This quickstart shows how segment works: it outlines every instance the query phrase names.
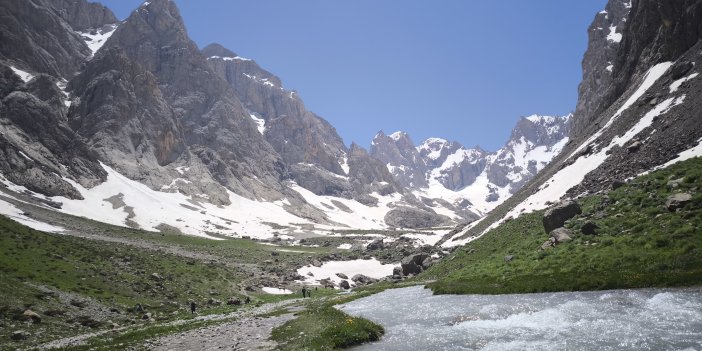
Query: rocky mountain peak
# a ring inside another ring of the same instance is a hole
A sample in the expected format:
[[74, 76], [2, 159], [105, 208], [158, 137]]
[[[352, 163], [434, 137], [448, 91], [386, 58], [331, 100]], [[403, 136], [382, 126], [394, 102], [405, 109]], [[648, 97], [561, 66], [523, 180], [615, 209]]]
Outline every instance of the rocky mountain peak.
[[239, 56], [230, 50], [217, 43], [211, 43], [205, 47], [201, 50], [202, 54], [207, 58], [214, 57], [214, 56], [221, 57], [229, 57], [234, 58]]
[[398, 131], [387, 135], [381, 130], [374, 138], [371, 144], [370, 153], [373, 157], [386, 163], [387, 167], [400, 184], [406, 187], [424, 187], [427, 185], [425, 177], [426, 169], [426, 165], [420, 155], [410, 137], [406, 132]]
[[48, 2], [59, 14], [66, 22], [70, 24], [73, 29], [80, 32], [98, 28], [108, 24], [113, 24], [118, 22], [112, 11], [101, 4], [94, 2], [89, 2], [86, 0], [52, 0]]

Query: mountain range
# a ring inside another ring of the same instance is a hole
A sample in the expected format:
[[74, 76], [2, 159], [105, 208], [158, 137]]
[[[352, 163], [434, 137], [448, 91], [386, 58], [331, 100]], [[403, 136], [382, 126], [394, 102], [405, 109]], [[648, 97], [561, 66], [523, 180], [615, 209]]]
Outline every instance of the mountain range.
[[195, 235], [219, 234], [262, 238], [338, 228], [382, 229], [396, 227], [421, 228], [456, 225], [473, 221], [501, 203], [535, 176], [567, 143], [572, 117], [531, 116], [520, 119], [506, 145], [495, 153], [432, 137], [416, 147], [406, 133], [376, 134], [369, 152], [353, 142], [348, 148], [331, 124], [307, 109], [297, 92], [285, 88], [280, 78], [260, 67], [254, 60], [240, 56], [218, 43], [200, 49], [190, 38], [174, 1], [162, 0], [147, 1], [120, 22], [107, 7], [82, 0], [11, 0], [0, 3], [0, 15], [9, 19], [0, 24], [0, 77], [0, 151], [0, 171], [8, 188], [28, 193], [40, 204], [65, 212], [114, 224], [152, 230], [168, 228]]

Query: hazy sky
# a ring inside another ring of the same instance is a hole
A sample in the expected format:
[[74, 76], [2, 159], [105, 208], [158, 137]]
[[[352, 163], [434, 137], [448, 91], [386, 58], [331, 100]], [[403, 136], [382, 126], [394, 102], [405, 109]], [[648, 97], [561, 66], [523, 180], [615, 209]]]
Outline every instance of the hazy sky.
[[[519, 117], [536, 113], [564, 115], [574, 110], [577, 98], [577, 86], [581, 78], [581, 60], [587, 44], [587, 28], [597, 12], [604, 8], [606, 0], [566, 1], [560, 0], [503, 0], [499, 1], [453, 0], [431, 1], [399, 0], [175, 0], [180, 9], [190, 36], [201, 47], [216, 41], [241, 56], [256, 60], [261, 66], [280, 77], [286, 88], [296, 90], [309, 109], [331, 122], [348, 145], [353, 140], [366, 148], [377, 131], [382, 129], [388, 134], [397, 130], [407, 131], [415, 143], [434, 136], [458, 141], [467, 146], [479, 145], [488, 150], [495, 150], [503, 145]], [[100, 2], [111, 8], [121, 20], [143, 1], [133, 0], [105, 0]]]

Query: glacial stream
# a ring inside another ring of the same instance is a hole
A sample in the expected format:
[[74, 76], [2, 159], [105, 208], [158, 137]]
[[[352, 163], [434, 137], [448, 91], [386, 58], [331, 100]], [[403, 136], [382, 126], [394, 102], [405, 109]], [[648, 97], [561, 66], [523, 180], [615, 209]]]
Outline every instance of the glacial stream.
[[363, 345], [353, 350], [702, 350], [702, 288], [680, 289], [651, 289], [590, 292], [501, 295], [446, 295], [432, 296], [431, 291], [419, 286], [387, 291], [342, 305], [340, 309], [352, 315], [365, 317], [383, 325], [387, 333], [379, 342]]

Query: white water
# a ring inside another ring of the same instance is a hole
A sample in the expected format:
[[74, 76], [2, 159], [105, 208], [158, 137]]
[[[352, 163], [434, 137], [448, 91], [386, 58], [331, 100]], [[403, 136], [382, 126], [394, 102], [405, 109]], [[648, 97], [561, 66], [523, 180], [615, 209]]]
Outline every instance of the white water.
[[702, 289], [652, 289], [591, 292], [505, 295], [446, 295], [432, 296], [430, 290], [419, 287], [390, 290], [340, 306], [343, 311], [352, 315], [361, 316], [382, 324], [387, 332], [380, 342], [360, 346], [353, 350], [702, 350]]

